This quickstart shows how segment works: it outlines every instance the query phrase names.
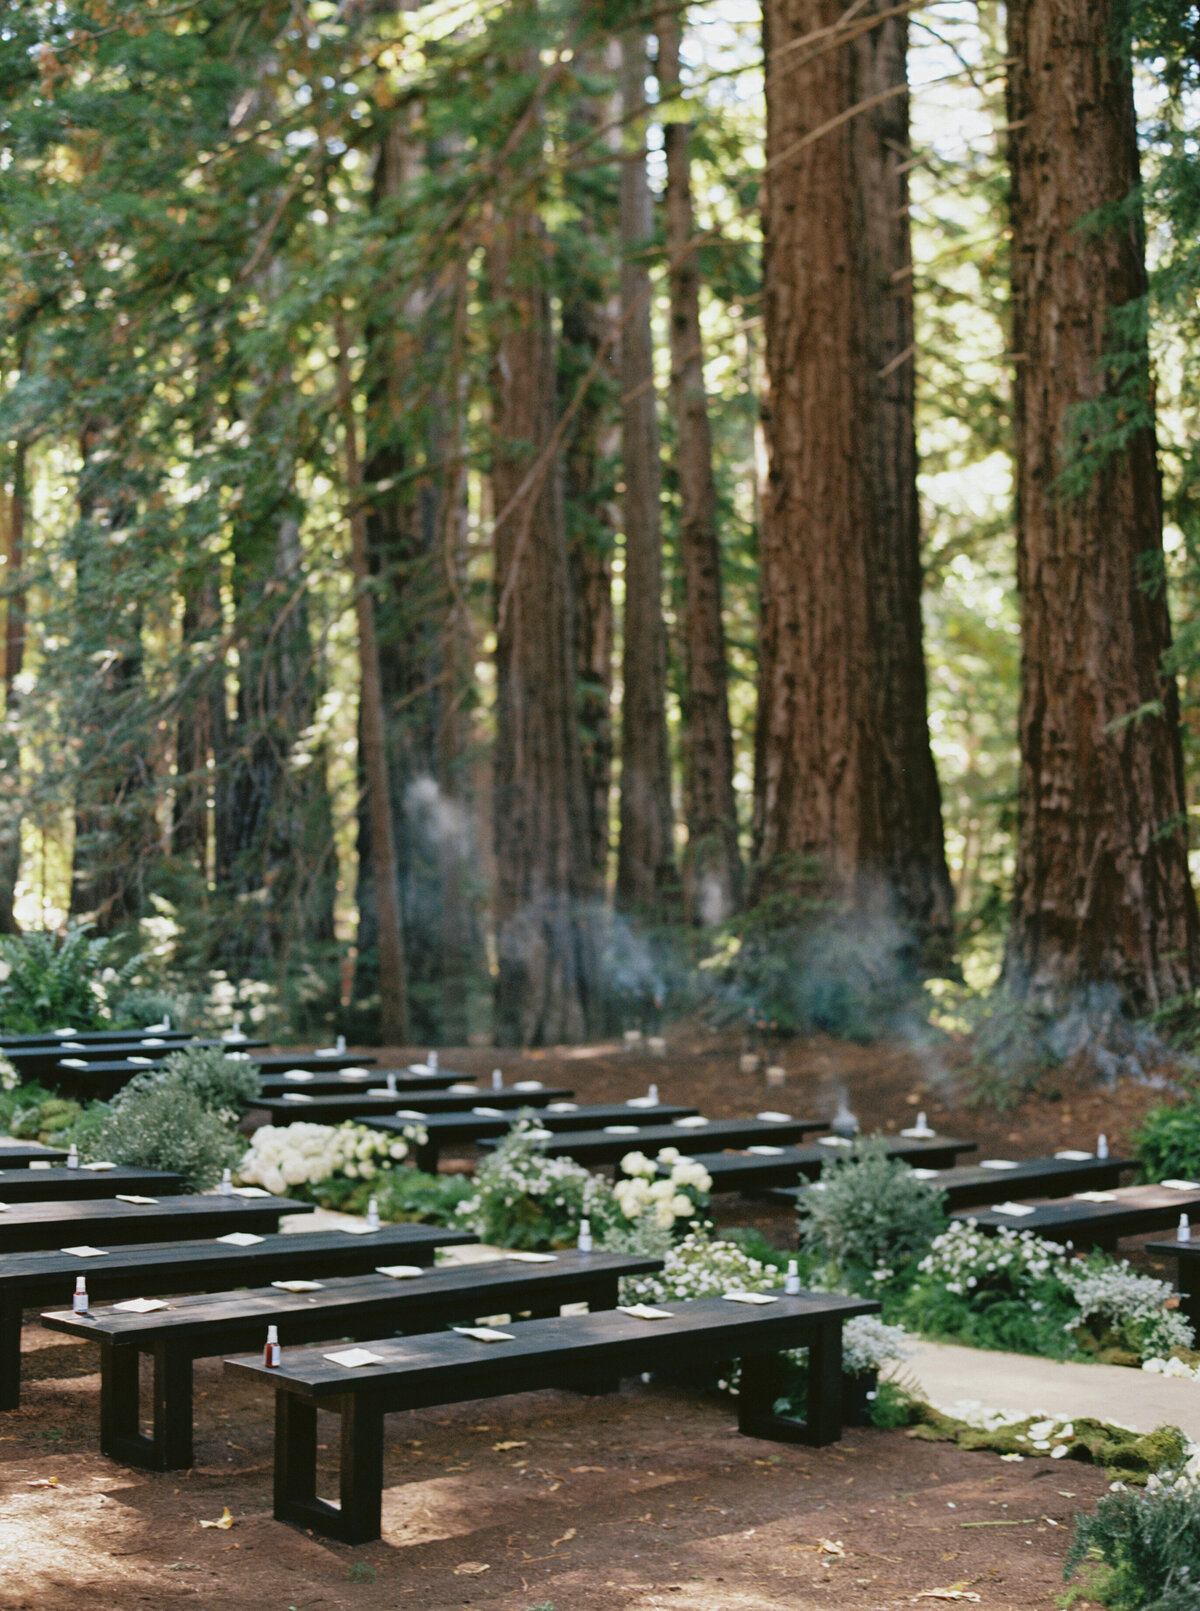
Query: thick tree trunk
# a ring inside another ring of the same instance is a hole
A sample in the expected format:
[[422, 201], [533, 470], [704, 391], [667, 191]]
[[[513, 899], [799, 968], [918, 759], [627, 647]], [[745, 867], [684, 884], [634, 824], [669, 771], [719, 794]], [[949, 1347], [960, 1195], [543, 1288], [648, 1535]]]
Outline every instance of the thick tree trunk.
[[[554, 430], [556, 373], [543, 231], [535, 213], [511, 199], [493, 232], [488, 269], [499, 334], [493, 368], [493, 495], [497, 618], [494, 795], [497, 951], [496, 1028], [501, 1043], [543, 1044], [578, 1040], [586, 1034], [594, 1009], [596, 962], [591, 924], [588, 807], [581, 753], [575, 685], [576, 657], [558, 454], [543, 464]], [[512, 161], [515, 172], [541, 137], [536, 128]], [[536, 60], [521, 63], [527, 74], [536, 70]]]
[[1061, 1010], [1092, 986], [1108, 987], [1130, 1009], [1141, 1012], [1197, 985], [1197, 914], [1189, 876], [1177, 690], [1161, 666], [1171, 635], [1161, 575], [1161, 498], [1153, 424], [1146, 423], [1077, 496], [1057, 488], [1071, 409], [1100, 402], [1118, 385], [1105, 353], [1134, 350], [1147, 404], [1151, 382], [1140, 340], [1114, 330], [1113, 315], [1145, 296], [1144, 242], [1137, 212], [1125, 211], [1107, 228], [1079, 227], [1090, 213], [1124, 207], [1140, 181], [1130, 68], [1114, 51], [1115, 7], [1086, 0], [1012, 0], [1008, 10], [1016, 395], [1018, 575], [1022, 609], [1020, 844], [1005, 978], [1012, 988], [1051, 1010]]
[[[674, 117], [663, 125], [667, 173], [665, 216], [670, 298], [671, 398], [678, 436], [676, 465], [680, 495], [679, 551], [684, 584], [683, 657], [683, 766], [688, 845], [684, 869], [685, 898], [691, 920], [712, 923], [726, 920], [741, 904], [742, 882], [733, 776], [733, 741], [729, 714], [717, 514], [700, 315], [699, 261], [691, 245], [694, 229], [690, 167], [690, 126]], [[657, 76], [663, 101], [677, 98], [680, 91], [681, 14], [673, 8], [659, 12]]]
[[20, 438], [13, 448], [11, 493], [8, 501], [5, 555], [5, 578], [14, 591], [8, 594], [5, 605], [4, 672], [4, 708], [5, 732], [0, 749], [0, 769], [4, 772], [0, 803], [3, 807], [3, 827], [0, 831], [0, 933], [18, 933], [14, 904], [20, 869], [20, 751], [16, 728], [20, 704], [19, 678], [24, 664], [27, 600], [21, 583], [24, 561], [27, 485], [26, 481], [27, 443]]
[[621, 746], [620, 820], [616, 896], [619, 907], [649, 917], [666, 917], [676, 885], [670, 763], [666, 716], [667, 641], [662, 605], [661, 474], [650, 303], [650, 279], [645, 256], [654, 229], [643, 136], [631, 139], [630, 130], [641, 128], [639, 109], [644, 104], [647, 69], [644, 35], [634, 32], [621, 40], [621, 96], [627, 125], [620, 180], [621, 310], [622, 457], [624, 474], [625, 588]]
[[[768, 167], [764, 221], [769, 473], [763, 516], [759, 714], [756, 741], [756, 895], [787, 887], [835, 901], [866, 917], [899, 923], [907, 947], [932, 962], [950, 950], [953, 899], [944, 854], [938, 784], [928, 738], [922, 629], [912, 362], [913, 325], [905, 155], [907, 150], [906, 23], [895, 16], [798, 66], [788, 43], [838, 22], [844, 8], [833, 0], [767, 0]], [[873, 96], [880, 101], [817, 137], [815, 131]], [[886, 7], [875, 0], [857, 18]]]

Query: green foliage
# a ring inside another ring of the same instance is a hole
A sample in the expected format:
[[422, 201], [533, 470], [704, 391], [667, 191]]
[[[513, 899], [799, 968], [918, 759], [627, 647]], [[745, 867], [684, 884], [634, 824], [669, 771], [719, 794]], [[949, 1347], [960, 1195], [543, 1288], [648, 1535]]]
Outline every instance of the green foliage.
[[128, 1095], [111, 1107], [104, 1121], [88, 1139], [87, 1159], [107, 1159], [115, 1163], [176, 1172], [183, 1177], [186, 1191], [201, 1191], [217, 1184], [225, 1167], [234, 1167], [244, 1147], [227, 1125], [183, 1085], [172, 1079]]
[[89, 938], [88, 925], [70, 926], [64, 935], [47, 929], [0, 937], [0, 1028], [7, 1033], [36, 1033], [68, 1026], [84, 1032], [112, 1025], [113, 1016], [109, 998], [120, 993], [141, 962], [138, 957], [114, 967], [115, 942], [110, 938]]
[[148, 1090], [168, 1085], [177, 1085], [191, 1092], [204, 1107], [235, 1122], [241, 1112], [261, 1094], [261, 1077], [254, 1062], [235, 1060], [219, 1047], [188, 1046], [170, 1054], [160, 1067], [135, 1076], [117, 1099], [119, 1103]]
[[960, 1341], [976, 1347], [1035, 1354], [1062, 1359], [1078, 1354], [1069, 1330], [1079, 1319], [1078, 1307], [1059, 1275], [1068, 1255], [1057, 1245], [1008, 1229], [991, 1236], [962, 1221], [954, 1221], [937, 1239], [917, 1267], [912, 1285], [896, 1299], [891, 1312], [914, 1330], [930, 1337]]
[[1142, 1493], [1127, 1488], [1103, 1495], [1094, 1514], [1078, 1516], [1063, 1575], [1069, 1580], [1086, 1564], [1098, 1561], [1107, 1570], [1094, 1581], [1092, 1590], [1111, 1611], [1200, 1611], [1200, 1489], [1192, 1460], [1188, 1466], [1151, 1477]]
[[938, 1192], [901, 1161], [888, 1158], [885, 1143], [879, 1138], [859, 1140], [845, 1156], [826, 1163], [815, 1189], [806, 1192], [801, 1205], [801, 1243], [814, 1258], [827, 1260], [836, 1270], [838, 1284], [848, 1290], [873, 1295], [903, 1286], [946, 1222]]
[[429, 1174], [410, 1167], [385, 1172], [368, 1182], [336, 1178], [298, 1190], [297, 1194], [306, 1196], [321, 1206], [349, 1213], [364, 1214], [371, 1198], [376, 1198], [380, 1217], [384, 1222], [416, 1222], [447, 1226], [456, 1224], [459, 1205], [472, 1195], [471, 1182], [461, 1175]]
[[577, 1239], [581, 1218], [589, 1217], [595, 1237], [603, 1233], [618, 1217], [611, 1188], [580, 1165], [567, 1158], [547, 1158], [544, 1151], [548, 1133], [537, 1128], [529, 1116], [522, 1113], [498, 1147], [481, 1164], [475, 1174], [471, 1195], [458, 1206], [458, 1221], [488, 1243], [527, 1251], [566, 1245]]
[[1200, 1092], [1185, 1103], [1174, 1105], [1159, 1105], [1149, 1110], [1132, 1138], [1132, 1145], [1139, 1162], [1141, 1178], [1152, 1183], [1167, 1179], [1200, 1179]]

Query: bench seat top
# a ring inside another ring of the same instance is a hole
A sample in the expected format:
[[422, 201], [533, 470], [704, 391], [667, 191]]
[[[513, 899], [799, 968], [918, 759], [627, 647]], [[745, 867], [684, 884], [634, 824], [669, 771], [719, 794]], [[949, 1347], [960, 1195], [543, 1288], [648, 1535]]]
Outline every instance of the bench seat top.
[[[780, 1182], [793, 1182], [800, 1176], [815, 1178], [826, 1163], [836, 1159], [845, 1149], [830, 1144], [839, 1138], [825, 1137], [810, 1145], [774, 1148], [765, 1143], [757, 1152], [733, 1151], [721, 1153], [690, 1152], [692, 1156], [710, 1171], [715, 1191], [778, 1189], [796, 1191], [805, 1188], [780, 1186]], [[926, 1138], [884, 1137], [888, 1156], [920, 1161], [945, 1159], [978, 1149], [976, 1143], [939, 1135]]]
[[66, 1159], [67, 1155], [66, 1149], [50, 1147], [32, 1140], [24, 1140], [8, 1136], [0, 1136], [0, 1163], [4, 1168], [27, 1167], [34, 1162], [54, 1165]]
[[[157, 1239], [164, 1240], [211, 1231], [215, 1234], [261, 1231], [265, 1226], [274, 1229], [281, 1215], [313, 1213], [313, 1205], [283, 1197], [251, 1198], [205, 1194], [171, 1195], [153, 1203], [139, 1204], [95, 1197], [65, 1202], [44, 1201], [13, 1204], [0, 1214], [0, 1255], [87, 1244], [99, 1246]], [[96, 1260], [81, 1260], [78, 1273], [86, 1273], [87, 1265]]]
[[1200, 1182], [1180, 1191], [1164, 1185], [1146, 1185], [1118, 1188], [1104, 1195], [1107, 1200], [1053, 1199], [1031, 1199], [1028, 1205], [1033, 1211], [1026, 1214], [999, 1213], [994, 1205], [1004, 1200], [1005, 1193], [999, 1190], [990, 1207], [954, 1210], [952, 1219], [974, 1222], [987, 1231], [1004, 1228], [1028, 1231], [1046, 1239], [1089, 1246], [1176, 1225], [1181, 1211], [1194, 1215], [1200, 1206]]
[[63, 1202], [71, 1199], [113, 1197], [119, 1192], [161, 1196], [177, 1195], [182, 1192], [183, 1180], [178, 1174], [143, 1168], [118, 1166], [104, 1170], [96, 1170], [85, 1165], [73, 1169], [59, 1164], [48, 1168], [0, 1168], [0, 1204], [7, 1206], [18, 1202], [47, 1201]]
[[440, 1267], [417, 1277], [397, 1279], [373, 1272], [325, 1279], [317, 1292], [293, 1293], [271, 1286], [213, 1294], [199, 1294], [173, 1298], [168, 1309], [138, 1314], [106, 1307], [79, 1316], [71, 1310], [52, 1310], [41, 1316], [49, 1328], [83, 1337], [101, 1336], [114, 1345], [131, 1344], [144, 1349], [163, 1339], [203, 1340], [205, 1334], [243, 1327], [254, 1333], [267, 1324], [314, 1317], [335, 1322], [373, 1308], [383, 1308], [401, 1324], [404, 1310], [425, 1311], [448, 1299], [467, 1298], [473, 1314], [507, 1311], [510, 1302], [523, 1309], [540, 1300], [553, 1301], [554, 1290], [604, 1278], [614, 1280], [660, 1271], [663, 1261], [646, 1256], [599, 1252], [581, 1253], [573, 1249], [554, 1254], [552, 1263], [530, 1264], [503, 1255], [489, 1262]]
[[388, 1074], [395, 1073], [398, 1090], [415, 1092], [445, 1090], [454, 1082], [454, 1076], [437, 1073], [414, 1075], [400, 1070], [383, 1070], [357, 1063], [352, 1069], [316, 1072], [304, 1069], [295, 1071], [308, 1077], [300, 1079], [292, 1078], [289, 1071], [261, 1074], [261, 1093], [264, 1097], [281, 1095], [290, 1091], [302, 1091], [312, 1094], [329, 1095], [361, 1093], [368, 1090], [386, 1089]]
[[[534, 1100], [569, 1099], [573, 1093], [567, 1088], [544, 1088], [536, 1093], [452, 1093], [447, 1090], [422, 1093], [399, 1089], [393, 1096], [384, 1089], [333, 1095], [311, 1095], [302, 1084], [282, 1096], [260, 1098], [252, 1105], [288, 1122], [294, 1117], [316, 1122], [336, 1124], [348, 1120], [370, 1124], [377, 1118], [389, 1116], [400, 1109], [408, 1108], [421, 1113], [423, 1123], [426, 1112], [448, 1111], [468, 1111], [475, 1105], [489, 1105], [516, 1110]], [[496, 1101], [488, 1101], [495, 1094]]]
[[1191, 1238], [1181, 1242], [1174, 1238], [1146, 1242], [1144, 1251], [1173, 1256], [1189, 1264], [1200, 1263], [1200, 1229], [1195, 1229]]
[[615, 1134], [607, 1128], [553, 1135], [545, 1146], [546, 1155], [552, 1157], [571, 1157], [580, 1162], [615, 1162], [631, 1149], [650, 1153], [666, 1146], [676, 1146], [682, 1154], [691, 1157], [720, 1148], [740, 1147], [752, 1144], [782, 1144], [801, 1140], [805, 1134], [825, 1127], [825, 1120], [789, 1117], [785, 1120], [742, 1119], [710, 1120], [703, 1127], [676, 1122], [668, 1124], [642, 1126], [634, 1117], [624, 1117], [619, 1123], [637, 1126], [638, 1133], [633, 1135]]
[[[1137, 1166], [1133, 1161], [1120, 1158], [1060, 1158], [1052, 1155], [1033, 1159], [988, 1161], [940, 1169], [915, 1168], [915, 1173], [944, 1195], [948, 1209], [991, 1203], [1018, 1190], [1040, 1189], [1051, 1197], [1068, 1195], [1079, 1189], [1108, 1189], [1118, 1186], [1120, 1172]], [[773, 1200], [798, 1205], [812, 1187], [800, 1186], [775, 1189], [768, 1194]]]
[[104, 1248], [100, 1257], [79, 1258], [59, 1248], [6, 1255], [0, 1259], [0, 1303], [16, 1301], [27, 1307], [64, 1300], [73, 1289], [75, 1276], [84, 1274], [90, 1291], [116, 1296], [160, 1295], [173, 1292], [210, 1291], [251, 1282], [287, 1278], [310, 1279], [368, 1273], [381, 1263], [430, 1263], [437, 1248], [476, 1243], [476, 1237], [464, 1231], [416, 1223], [384, 1224], [378, 1231], [355, 1235], [339, 1229], [292, 1232], [264, 1232], [259, 1240], [245, 1247], [222, 1242], [215, 1236], [178, 1241], [119, 1244]]
[[316, 1400], [364, 1392], [398, 1409], [417, 1402], [448, 1403], [560, 1383], [565, 1376], [607, 1370], [617, 1374], [751, 1354], [769, 1354], [802, 1345], [814, 1326], [879, 1312], [879, 1302], [841, 1295], [807, 1292], [794, 1296], [774, 1295], [777, 1301], [760, 1307], [716, 1298], [655, 1304], [670, 1313], [670, 1319], [646, 1321], [618, 1310], [513, 1322], [500, 1328], [513, 1339], [489, 1344], [451, 1330], [361, 1344], [383, 1362], [353, 1369], [326, 1359], [327, 1347], [284, 1351], [280, 1368], [265, 1367], [261, 1354], [236, 1356], [225, 1361], [225, 1369], [270, 1387]]
[[[694, 1113], [694, 1109], [686, 1106], [659, 1104], [652, 1108], [631, 1108], [623, 1104], [597, 1104], [581, 1106], [564, 1100], [564, 1106], [556, 1110], [539, 1105], [532, 1110], [539, 1124], [553, 1133], [592, 1129], [595, 1125], [613, 1122], [643, 1127], [662, 1123]], [[510, 1129], [520, 1109], [516, 1108], [497, 1117], [470, 1111], [423, 1115], [420, 1122], [431, 1135], [448, 1139], [501, 1136]], [[378, 1128], [396, 1131], [415, 1121], [401, 1118], [379, 1119]], [[482, 1093], [475, 1101], [475, 1106], [486, 1108], [494, 1105], [490, 1099], [493, 1093]], [[548, 1093], [537, 1093], [535, 1100]], [[629, 1138], [632, 1145], [637, 1138]]]

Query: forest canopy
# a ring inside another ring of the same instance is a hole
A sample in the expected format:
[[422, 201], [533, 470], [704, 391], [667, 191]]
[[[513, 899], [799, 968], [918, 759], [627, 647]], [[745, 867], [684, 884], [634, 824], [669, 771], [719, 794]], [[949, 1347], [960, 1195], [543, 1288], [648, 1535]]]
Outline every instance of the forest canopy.
[[915, 992], [1006, 995], [1051, 1015], [1092, 999], [1137, 1015], [1172, 1008], [1200, 987], [1200, 934], [1188, 863], [1198, 772], [1200, 17], [1182, 0], [1010, 0], [1010, 5], [802, 0], [24, 0], [0, 8], [0, 476], [5, 644], [0, 766], [0, 933], [87, 923], [167, 991], [272, 1017], [275, 1031], [438, 1043], [577, 1041], [698, 1005], [788, 1029], [870, 1030]]

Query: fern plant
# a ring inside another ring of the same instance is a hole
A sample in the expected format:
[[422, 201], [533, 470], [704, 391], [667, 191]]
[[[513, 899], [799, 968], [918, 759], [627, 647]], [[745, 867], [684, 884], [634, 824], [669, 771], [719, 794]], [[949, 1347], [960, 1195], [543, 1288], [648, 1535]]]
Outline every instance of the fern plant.
[[127, 988], [142, 959], [135, 956], [119, 967], [113, 962], [113, 939], [89, 936], [87, 924], [69, 926], [64, 935], [47, 929], [0, 937], [0, 1028], [9, 1033], [37, 1033], [66, 1026], [85, 1031], [106, 1027], [114, 1021], [110, 999]]

